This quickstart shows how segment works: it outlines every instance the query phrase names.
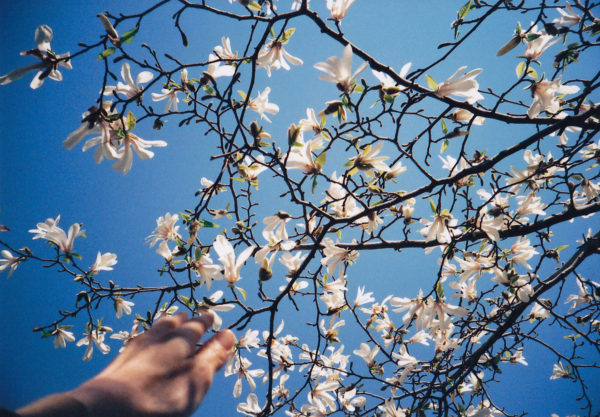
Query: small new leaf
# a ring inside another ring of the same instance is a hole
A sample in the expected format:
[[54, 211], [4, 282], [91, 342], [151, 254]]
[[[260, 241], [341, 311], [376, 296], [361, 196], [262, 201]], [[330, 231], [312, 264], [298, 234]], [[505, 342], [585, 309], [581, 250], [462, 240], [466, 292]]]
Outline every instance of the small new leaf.
[[116, 49], [115, 47], [109, 47], [101, 52], [98, 56], [97, 59], [100, 60], [104, 59], [109, 56], [115, 53]]
[[431, 76], [427, 75], [426, 76], [426, 80], [429, 87], [434, 91], [438, 91], [439, 88], [437, 83], [436, 82]]
[[130, 110], [128, 113], [126, 122], [128, 131], [132, 131], [135, 128], [136, 124], [136, 119], [132, 112]]
[[121, 35], [121, 43], [123, 44], [127, 44], [131, 42], [133, 40], [139, 29], [139, 27], [135, 27], [135, 28], [128, 31]]

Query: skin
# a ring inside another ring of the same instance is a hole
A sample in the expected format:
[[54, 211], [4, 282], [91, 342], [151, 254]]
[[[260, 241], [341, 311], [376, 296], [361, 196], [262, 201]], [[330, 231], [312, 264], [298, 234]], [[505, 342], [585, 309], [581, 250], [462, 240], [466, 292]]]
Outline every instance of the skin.
[[[190, 319], [183, 313], [161, 319], [148, 331], [134, 338], [114, 361], [98, 375], [74, 390], [62, 395], [79, 402], [85, 406], [88, 417], [116, 417], [120, 416], [137, 417], [182, 417], [191, 415], [200, 404], [211, 384], [214, 375], [225, 363], [232, 353], [236, 337], [228, 330], [217, 333], [198, 348], [198, 342], [214, 322], [212, 313], [207, 312]], [[20, 415], [28, 417], [49, 415], [36, 412], [36, 407], [28, 406], [18, 411]]]

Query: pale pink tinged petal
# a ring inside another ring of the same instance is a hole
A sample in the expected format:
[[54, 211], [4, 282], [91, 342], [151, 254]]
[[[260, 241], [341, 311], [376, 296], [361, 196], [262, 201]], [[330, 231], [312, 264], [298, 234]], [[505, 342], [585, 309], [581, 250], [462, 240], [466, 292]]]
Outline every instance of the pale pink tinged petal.
[[411, 62], [406, 63], [401, 69], [399, 73], [400, 77], [405, 78], [409, 71], [412, 64]]
[[67, 150], [71, 150], [75, 146], [82, 140], [84, 136], [94, 133], [100, 133], [100, 129], [96, 127], [89, 129], [88, 123], [83, 123], [78, 129], [73, 132], [63, 141], [63, 145]]
[[118, 85], [116, 86], [107, 86], [105, 87], [103, 95], [114, 95], [113, 92], [119, 89]]
[[42, 86], [44, 82], [44, 79], [41, 79], [40, 77], [43, 73], [43, 71], [39, 71], [35, 76], [31, 82], [30, 84], [30, 88], [35, 89], [36, 89]]
[[359, 74], [367, 68], [368, 64], [367, 62], [363, 62], [354, 73], [353, 73], [351, 78], [352, 80], [359, 75], [357, 74]]
[[121, 71], [121, 76], [126, 83], [131, 87], [135, 89], [136, 87], [131, 76], [130, 67], [129, 63], [126, 62], [122, 64]]
[[151, 94], [153, 102], [154, 101], [159, 101], [164, 99], [168, 97], [170, 94], [169, 90], [163, 89], [162, 88], [161, 93], [153, 93]]
[[153, 73], [152, 73], [149, 71], [141, 71], [136, 78], [136, 83], [139, 84], [147, 83], [153, 79]]
[[125, 176], [130, 170], [132, 165], [133, 159], [133, 154], [130, 147], [127, 146], [118, 160], [112, 166], [115, 171], [120, 172]]
[[284, 51], [284, 55], [289, 61], [292, 65], [298, 66], [303, 64], [303, 60], [297, 57], [293, 56], [286, 51]]
[[348, 72], [351, 70], [353, 54], [352, 48], [350, 44], [347, 44], [345, 48], [344, 49], [342, 56], [342, 68], [348, 70]]
[[240, 267], [244, 264], [244, 263], [252, 254], [255, 248], [254, 246], [249, 246], [249, 247], [244, 250], [244, 251], [240, 253], [237, 259], [236, 265]]
[[462, 73], [465, 69], [466, 71], [467, 66], [461, 66], [461, 67], [457, 69], [457, 70], [451, 77], [446, 80], [446, 83], [450, 82], [454, 80], [454, 78], [458, 77], [460, 73]]
[[30, 72], [44, 67], [43, 63], [37, 63], [18, 68], [0, 77], [0, 85], [5, 85], [20, 79], [24, 76]]
[[[70, 70], [73, 68], [70, 60], [62, 60], [57, 64]], [[57, 58], [61, 59], [70, 57], [70, 52], [66, 52], [66, 53], [57, 55]]]
[[560, 94], [574, 94], [580, 91], [580, 89], [578, 86], [572, 85], [561, 85], [557, 92]]
[[542, 103], [540, 99], [534, 98], [534, 100], [527, 112], [527, 116], [530, 118], [534, 118], [538, 116], [540, 112], [544, 109], [543, 103]]
[[51, 49], [50, 43], [53, 38], [53, 32], [51, 28], [47, 25], [41, 25], [36, 29], [35, 34], [35, 42], [39, 51], [45, 52]]
[[54, 69], [53, 70], [52, 69], [47, 77], [55, 81], [62, 81], [63, 78], [61, 73], [58, 70]]
[[224, 76], [232, 76], [235, 72], [235, 68], [229, 65], [225, 65], [223, 66], [219, 66], [213, 73], [213, 78], [216, 78]]
[[[91, 148], [92, 147], [98, 145], [102, 140], [102, 136], [98, 136], [88, 140], [83, 144], [82, 151], [84, 152]], [[83, 124], [82, 127], [87, 127], [87, 124]], [[92, 131], [90, 130], [84, 134], [88, 135], [87, 134]]]
[[98, 164], [100, 164], [103, 160], [104, 158], [103, 151], [102, 147], [97, 147], [94, 152], [94, 161]]

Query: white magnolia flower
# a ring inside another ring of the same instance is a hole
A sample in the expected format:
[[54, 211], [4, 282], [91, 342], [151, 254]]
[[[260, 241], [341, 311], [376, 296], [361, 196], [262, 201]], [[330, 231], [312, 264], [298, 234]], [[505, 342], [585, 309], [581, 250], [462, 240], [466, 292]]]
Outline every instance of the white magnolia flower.
[[30, 87], [35, 90], [42, 85], [46, 78], [49, 78], [58, 81], [62, 81], [62, 75], [58, 69], [61, 66], [72, 70], [72, 66], [69, 59], [71, 53], [57, 54], [51, 51], [50, 43], [53, 37], [53, 31], [48, 25], [41, 25], [36, 29], [35, 34], [36, 49], [21, 52], [21, 55], [30, 55], [42, 61], [37, 63], [18, 68], [0, 77], [0, 85], [6, 85], [21, 78], [30, 72], [35, 70], [39, 70], [31, 82]]
[[526, 262], [538, 253], [533, 246], [530, 245], [530, 240], [521, 236], [517, 240], [511, 247], [510, 251], [514, 256], [510, 259], [514, 263], [519, 263], [526, 267], [527, 269], [531, 269], [531, 266]]
[[368, 367], [372, 367], [375, 363], [375, 358], [380, 350], [379, 346], [375, 346], [372, 350], [369, 345], [365, 343], [361, 343], [360, 349], [352, 351], [354, 354], [362, 358], [366, 363]]
[[72, 332], [65, 330], [70, 327], [68, 326], [64, 327], [59, 327], [55, 329], [52, 333], [54, 337], [54, 348], [66, 348], [66, 342], [72, 342], [76, 340]]
[[207, 287], [209, 291], [213, 280], [223, 280], [222, 267], [219, 265], [215, 265], [212, 260], [208, 254], [202, 254], [199, 258], [192, 263], [196, 275], [201, 277], [201, 284], [205, 284]]
[[153, 79], [153, 74], [148, 71], [143, 71], [138, 74], [134, 83], [131, 73], [129, 62], [123, 62], [121, 69], [121, 76], [126, 83], [118, 82], [117, 86], [106, 86], [104, 90], [104, 95], [111, 95], [114, 93], [122, 94], [131, 99], [143, 93], [143, 87], [139, 86], [139, 84], [147, 83]]
[[570, 27], [580, 23], [581, 19], [579, 15], [575, 13], [568, 1], [567, 0], [564, 9], [559, 8], [555, 9], [561, 14], [561, 17], [555, 18], [552, 23], [558, 26], [563, 27]]
[[[595, 297], [589, 293], [584, 283], [579, 279], [575, 279], [578, 286], [579, 290], [578, 294], [572, 294], [566, 299], [565, 304], [570, 302], [574, 303], [570, 306], [569, 312], [581, 305], [593, 302]], [[592, 281], [593, 286], [597, 288], [600, 287], [600, 285]]]
[[262, 154], [252, 159], [248, 156], [244, 157], [244, 162], [238, 164], [238, 169], [241, 177], [251, 181], [257, 180], [258, 175], [264, 171], [267, 170], [267, 166], [265, 166], [265, 160]]
[[[427, 241], [436, 241], [443, 244], [451, 243], [452, 237], [456, 232], [453, 228], [457, 225], [457, 221], [450, 213], [446, 213], [434, 217], [434, 221], [432, 222], [426, 219], [421, 219], [421, 223], [425, 225], [425, 227], [419, 231], [425, 237]], [[451, 233], [451, 228], [453, 229], [453, 233]]]
[[396, 407], [393, 399], [391, 398], [387, 398], [389, 399], [385, 400], [384, 405], [379, 406], [378, 409], [382, 411], [383, 411], [384, 415], [383, 417], [405, 417], [406, 415], [402, 409]]
[[133, 150], [137, 154], [140, 159], [145, 160], [154, 158], [154, 153], [147, 149], [153, 146], [162, 147], [167, 147], [167, 142], [160, 140], [145, 140], [130, 132], [126, 132], [122, 142], [122, 147], [117, 152], [117, 160], [112, 166], [115, 171], [120, 172], [125, 175], [130, 171], [133, 161]]
[[580, 90], [578, 86], [570, 85], [563, 85], [560, 78], [552, 81], [547, 80], [543, 80], [535, 84], [533, 91], [533, 101], [527, 113], [528, 118], [535, 118], [543, 111], [545, 111], [553, 114], [559, 112], [560, 105], [557, 96], [564, 94], [575, 94]]
[[394, 352], [393, 351], [392, 356], [398, 360], [397, 365], [400, 368], [405, 368], [412, 369], [418, 365], [418, 360], [414, 357], [409, 354], [407, 350], [406, 345], [402, 344], [398, 353]]
[[296, 141], [298, 146], [295, 145], [291, 147], [287, 157], [286, 168], [290, 170], [295, 169], [303, 170], [306, 173], [310, 175], [321, 172], [322, 166], [317, 163], [313, 155], [313, 150], [322, 148], [323, 137], [304, 142], [302, 134], [301, 132]]
[[357, 251], [352, 251], [337, 247], [330, 238], [324, 238], [322, 242], [324, 247], [323, 250], [324, 257], [320, 260], [322, 265], [327, 265], [327, 271], [330, 276], [334, 276], [335, 269], [338, 264], [340, 265], [340, 276], [343, 266], [343, 264], [347, 262], [351, 264], [353, 262], [358, 258], [359, 254]]
[[307, 108], [306, 112], [307, 118], [305, 119], [301, 119], [298, 126], [301, 132], [312, 131], [316, 135], [321, 134], [322, 130], [320, 123], [317, 119], [313, 108]]
[[120, 297], [116, 297], [114, 302], [114, 306], [117, 318], [121, 318], [124, 312], [127, 316], [128, 315], [132, 313], [132, 311], [131, 307], [134, 306], [134, 303], [130, 301], [124, 300], [124, 299]]
[[220, 62], [219, 57], [209, 53], [209, 64], [207, 70], [203, 73], [209, 76], [213, 81], [217, 78], [225, 76], [230, 77], [234, 75], [235, 71], [235, 67], [231, 65], [221, 65], [221, 60]]
[[341, 58], [336, 56], [329, 57], [326, 62], [320, 62], [314, 65], [314, 68], [325, 73], [319, 76], [319, 79], [335, 83], [341, 91], [349, 92], [350, 89], [359, 73], [363, 71], [369, 63], [365, 62], [352, 74], [352, 60], [353, 54], [352, 47], [349, 43], [344, 49], [343, 53]]
[[229, 37], [221, 37], [221, 45], [216, 46], [214, 49], [215, 54], [221, 59], [232, 60], [237, 59], [237, 52], [235, 53], [232, 51]]
[[561, 362], [560, 360], [558, 363], [553, 365], [553, 370], [552, 374], [549, 379], [551, 380], [565, 378], [569, 378], [570, 376], [570, 371], [568, 366], [565, 368]]
[[474, 114], [467, 110], [462, 108], [454, 111], [451, 116], [454, 121], [464, 123], [471, 123], [474, 125], [481, 125], [485, 123], [485, 118], [480, 116], [474, 116]]
[[561, 39], [548, 34], [545, 30], [539, 31], [537, 29], [537, 25], [534, 25], [531, 29], [528, 34], [535, 36], [535, 39], [526, 42], [526, 50], [524, 54], [525, 57], [531, 59], [539, 59], [544, 52], [551, 46], [558, 42]]
[[155, 220], [157, 225], [153, 232], [146, 239], [146, 241], [150, 241], [150, 247], [152, 247], [158, 242], [162, 240], [167, 240], [171, 241], [182, 238], [178, 233], [179, 225], [175, 225], [179, 218], [177, 214], [170, 215], [172, 214], [168, 212], [163, 216], [161, 216]]
[[253, 393], [248, 395], [245, 403], [239, 403], [237, 407], [237, 412], [251, 416], [256, 416], [261, 413], [262, 409], [259, 405], [257, 396]]
[[331, 13], [332, 18], [338, 21], [344, 18], [350, 7], [355, 0], [327, 0], [326, 4]]
[[514, 364], [519, 363], [523, 365], [527, 366], [528, 364], [523, 355], [523, 350], [522, 348], [518, 348], [515, 352], [515, 353], [511, 355], [510, 360], [511, 363]]
[[72, 253], [75, 238], [84, 235], [85, 230], [81, 230], [81, 225], [78, 223], [71, 224], [67, 235], [62, 228], [58, 227], [59, 215], [55, 220], [51, 219], [47, 219], [45, 223], [38, 223], [37, 225], [38, 229], [29, 230], [30, 233], [35, 233], [36, 235], [32, 239], [42, 238], [56, 244], [59, 250], [67, 254]]
[[96, 330], [88, 333], [84, 333], [84, 338], [80, 339], [75, 345], [80, 346], [84, 345], [87, 346], [86, 350], [83, 357], [83, 361], [87, 361], [91, 360], [93, 352], [93, 345], [95, 344], [100, 352], [103, 354], [109, 353], [110, 347], [104, 343], [105, 336], [105, 332]]
[[178, 112], [178, 106], [179, 100], [177, 96], [178, 90], [174, 89], [169, 89], [163, 88], [160, 93], [152, 93], [152, 101], [161, 101], [165, 99], [168, 99], [164, 112], [168, 114], [172, 108], [174, 112]]
[[13, 256], [11, 252], [7, 250], [2, 250], [0, 253], [4, 258], [0, 258], [0, 272], [10, 269], [8, 277], [10, 277], [17, 267], [22, 258], [18, 256]]
[[263, 118], [269, 122], [272, 121], [264, 114], [266, 113], [276, 115], [279, 111], [279, 106], [273, 103], [269, 103], [268, 98], [270, 91], [270, 87], [266, 87], [261, 94], [259, 91], [259, 95], [248, 103], [248, 108], [258, 113]]
[[113, 266], [117, 263], [117, 255], [113, 253], [108, 252], [103, 254], [102, 255], [100, 251], [97, 253], [97, 257], [94, 264], [90, 268], [90, 272], [96, 272], [104, 270], [105, 271], [109, 271], [113, 270]]
[[271, 69], [276, 70], [282, 68], [286, 70], [290, 70], [290, 64], [297, 66], [302, 65], [303, 61], [299, 58], [293, 56], [284, 49], [282, 41], [273, 39], [261, 49], [256, 61], [258, 67], [264, 67], [269, 77], [271, 76]]
[[223, 296], [223, 291], [218, 290], [207, 298], [209, 302], [203, 302], [199, 304], [196, 310], [196, 314], [204, 314], [208, 309], [212, 314], [214, 318], [212, 328], [215, 331], [219, 331], [222, 325], [222, 319], [217, 312], [226, 312], [230, 311], [235, 308], [235, 304], [228, 303], [222, 304], [224, 303], [218, 304]]
[[355, 307], [359, 307], [365, 304], [374, 302], [375, 300], [372, 295], [374, 293], [370, 292], [365, 293], [365, 286], [361, 287], [359, 286], [357, 290], [357, 294], [353, 304]]
[[372, 170], [381, 171], [385, 172], [391, 170], [384, 161], [390, 158], [386, 156], [377, 156], [383, 147], [384, 143], [383, 140], [374, 146], [368, 145], [362, 149], [362, 151], [356, 156], [349, 159], [349, 163], [352, 163], [352, 166], [366, 173], [368, 177], [372, 176], [373, 174]]
[[279, 242], [287, 240], [288, 236], [285, 225], [292, 217], [287, 213], [280, 210], [275, 216], [269, 216], [264, 218], [263, 222], [266, 226], [262, 233], [263, 237], [270, 242]]
[[478, 74], [482, 72], [481, 68], [474, 69], [461, 76], [458, 75], [466, 70], [467, 66], [462, 66], [448, 79], [438, 85], [438, 88], [435, 94], [440, 97], [444, 97], [453, 95], [466, 98], [467, 103], [472, 104], [479, 100], [483, 99], [483, 97], [478, 91], [479, 85], [475, 78]]
[[[393, 78], [387, 74], [379, 71], [372, 70], [372, 74], [380, 81], [382, 91], [387, 95], [393, 96], [399, 92], [404, 91], [406, 87], [397, 84]], [[411, 61], [403, 66], [398, 74], [401, 78], [405, 78], [409, 71], [412, 64]]]
[[240, 271], [242, 266], [251, 255], [254, 250], [254, 246], [250, 246], [243, 251], [236, 259], [234, 249], [230, 242], [222, 235], [218, 235], [213, 243], [213, 247], [219, 256], [219, 261], [223, 264], [224, 270], [224, 279], [231, 285], [235, 284], [240, 278]]

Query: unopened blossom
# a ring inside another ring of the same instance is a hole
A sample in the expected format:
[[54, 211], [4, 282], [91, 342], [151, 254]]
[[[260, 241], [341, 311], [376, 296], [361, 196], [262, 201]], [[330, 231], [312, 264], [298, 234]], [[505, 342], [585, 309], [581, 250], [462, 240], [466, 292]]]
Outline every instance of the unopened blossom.
[[117, 318], [121, 318], [123, 314], [123, 313], [127, 315], [131, 314], [133, 312], [132, 311], [131, 307], [134, 306], [134, 302], [125, 300], [121, 297], [116, 297], [114, 302], [114, 306]]
[[52, 331], [52, 335], [54, 336], [54, 348], [66, 348], [66, 342], [72, 342], [76, 340], [72, 332], [65, 330], [70, 327], [68, 326], [64, 327], [59, 327]]
[[554, 364], [553, 367], [552, 374], [549, 379], [551, 380], [565, 378], [569, 378], [570, 376], [570, 372], [567, 365], [566, 369], [560, 360], [558, 364]]
[[[372, 74], [376, 77], [381, 84], [380, 84], [382, 92], [386, 95], [393, 96], [406, 89], [407, 88], [403, 86], [398, 84], [392, 77], [387, 74], [383, 72], [372, 70]], [[409, 71], [412, 64], [411, 61], [403, 66], [398, 74], [400, 78], [405, 78]]]
[[560, 8], [555, 9], [562, 15], [560, 17], [553, 19], [552, 23], [560, 27], [570, 27], [574, 25], [579, 24], [582, 18], [575, 12], [567, 0], [564, 9]]
[[471, 123], [474, 125], [481, 125], [485, 123], [485, 118], [480, 116], [474, 116], [474, 114], [469, 111], [461, 108], [454, 111], [451, 115], [452, 119], [457, 122], [464, 123]]
[[218, 235], [213, 243], [213, 247], [219, 256], [219, 261], [223, 264], [224, 270], [224, 279], [231, 285], [235, 284], [240, 278], [240, 271], [242, 266], [251, 255], [254, 250], [255, 246], [250, 246], [240, 253], [236, 260], [234, 249], [230, 242], [222, 235]]
[[149, 71], [143, 71], [138, 74], [134, 83], [131, 73], [129, 62], [123, 62], [121, 69], [121, 76], [126, 83], [123, 83], [119, 81], [116, 86], [106, 86], [104, 90], [104, 95], [122, 94], [130, 99], [140, 95], [143, 93], [143, 89], [140, 85], [148, 82], [153, 79], [153, 74]]
[[283, 42], [280, 40], [273, 39], [260, 50], [256, 62], [258, 67], [264, 67], [269, 77], [271, 76], [271, 69], [276, 70], [282, 68], [286, 70], [290, 70], [290, 64], [296, 66], [302, 65], [303, 61], [299, 58], [293, 56], [283, 48]]
[[533, 95], [533, 101], [527, 112], [527, 116], [530, 118], [536, 118], [541, 112], [545, 111], [553, 114], [558, 112], [560, 108], [560, 104], [558, 100], [558, 96], [564, 94], [574, 94], [580, 91], [580, 87], [573, 85], [563, 85], [560, 77], [552, 81], [543, 80], [534, 84], [532, 95]]
[[175, 224], [179, 221], [179, 215], [168, 212], [163, 216], [161, 216], [155, 220], [157, 225], [152, 234], [147, 237], [145, 241], [150, 241], [150, 247], [152, 247], [158, 242], [162, 240], [167, 240], [171, 241], [181, 239], [181, 237], [178, 232], [179, 226]]
[[529, 32], [530, 35], [536, 35], [535, 39], [526, 42], [526, 50], [524, 54], [526, 58], [535, 60], [540, 58], [543, 53], [551, 46], [558, 42], [561, 39], [548, 34], [545, 30], [539, 31], [537, 29], [537, 25], [534, 25]]
[[271, 120], [264, 114], [266, 113], [276, 115], [279, 111], [279, 106], [276, 104], [268, 102], [268, 96], [270, 92], [270, 87], [268, 87], [263, 90], [262, 94], [260, 91], [257, 97], [251, 100], [248, 104], [248, 108], [258, 113], [261, 117], [271, 123]]
[[35, 34], [36, 49], [21, 52], [21, 55], [30, 55], [40, 60], [40, 62], [18, 68], [0, 77], [0, 85], [6, 85], [23, 77], [30, 72], [35, 70], [39, 70], [30, 83], [30, 86], [33, 90], [39, 88], [47, 78], [57, 81], [62, 81], [62, 75], [58, 69], [61, 66], [68, 69], [72, 69], [69, 52], [62, 54], [55, 54], [51, 49], [50, 43], [53, 37], [53, 31], [48, 25], [41, 25], [36, 29]]
[[84, 333], [85, 337], [77, 341], [76, 345], [79, 346], [85, 345], [87, 347], [83, 357], [83, 361], [87, 361], [91, 360], [93, 352], [93, 345], [95, 344], [100, 352], [103, 354], [109, 353], [110, 347], [104, 343], [105, 336], [105, 332], [97, 330]]
[[474, 69], [465, 74], [459, 75], [466, 70], [467, 66], [462, 66], [448, 79], [438, 85], [438, 88], [435, 94], [440, 97], [455, 96], [466, 98], [467, 103], [472, 104], [479, 100], [483, 99], [483, 97], [478, 91], [479, 85], [475, 78], [478, 74], [482, 72], [481, 68]]
[[519, 263], [526, 267], [527, 269], [531, 269], [531, 266], [526, 262], [538, 253], [533, 246], [530, 245], [530, 240], [521, 236], [517, 240], [511, 247], [510, 251], [514, 256], [510, 259], [514, 263]]
[[330, 276], [333, 276], [335, 269], [338, 264], [340, 265], [340, 275], [343, 267], [343, 263], [352, 263], [358, 258], [359, 254], [357, 251], [352, 251], [337, 247], [330, 238], [324, 238], [322, 242], [324, 247], [323, 250], [324, 257], [320, 260], [322, 265], [327, 265], [327, 271]]
[[221, 45], [216, 46], [214, 49], [215, 54], [220, 58], [227, 60], [232, 60], [237, 59], [237, 52], [234, 53], [231, 48], [231, 45], [229, 37], [221, 37]]
[[350, 89], [359, 73], [363, 71], [369, 63], [365, 62], [352, 74], [352, 60], [353, 54], [352, 47], [349, 43], [344, 49], [343, 53], [341, 58], [336, 56], [329, 57], [326, 62], [319, 62], [313, 66], [320, 71], [324, 72], [324, 74], [319, 75], [319, 79], [335, 83], [337, 85], [338, 89], [344, 92], [349, 92]]
[[316, 162], [316, 159], [313, 154], [313, 150], [322, 148], [323, 137], [304, 142], [303, 138], [301, 133], [296, 141], [297, 145], [291, 147], [287, 157], [286, 168], [290, 170], [295, 169], [303, 170], [307, 174], [312, 175], [321, 172], [322, 165]]
[[99, 251], [96, 258], [95, 262], [90, 268], [90, 272], [96, 272], [104, 270], [105, 271], [109, 271], [113, 270], [113, 266], [117, 263], [117, 255], [113, 253], [108, 252], [103, 254]]
[[383, 147], [384, 143], [383, 140], [374, 146], [368, 145], [363, 148], [361, 152], [356, 156], [349, 159], [349, 163], [353, 163], [351, 166], [363, 171], [370, 177], [373, 175], [373, 170], [378, 171], [389, 171], [390, 169], [384, 161], [390, 158], [386, 156], [377, 156]]
[[22, 258], [18, 256], [13, 256], [11, 252], [7, 250], [2, 250], [0, 253], [3, 258], [0, 258], [0, 272], [10, 269], [8, 276], [9, 278], [18, 266]]

